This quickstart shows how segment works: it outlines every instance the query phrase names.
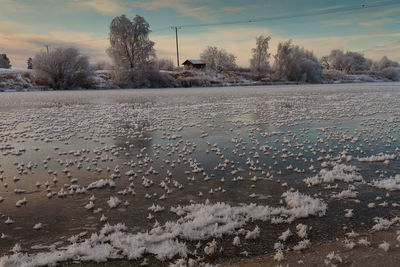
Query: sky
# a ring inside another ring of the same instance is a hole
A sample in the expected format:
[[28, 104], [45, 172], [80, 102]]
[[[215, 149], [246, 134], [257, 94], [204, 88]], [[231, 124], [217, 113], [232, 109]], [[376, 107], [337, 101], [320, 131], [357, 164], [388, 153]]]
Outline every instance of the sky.
[[[179, 46], [181, 63], [186, 59], [197, 59], [203, 49], [209, 46], [217, 46], [237, 56], [237, 65], [247, 67], [251, 56], [251, 50], [255, 45], [255, 37], [262, 35], [271, 37], [270, 52], [274, 55], [278, 43], [290, 39], [297, 45], [314, 52], [319, 57], [328, 54], [333, 49], [341, 49], [345, 51], [357, 51], [374, 60], [378, 60], [385, 55], [391, 59], [400, 62], [400, 0], [210, 0], [0, 0], [0, 53], [6, 53], [15, 69], [25, 69], [27, 59], [46, 49], [45, 44], [51, 48], [63, 46], [76, 46], [85, 54], [89, 56], [92, 63], [111, 60], [107, 55], [109, 24], [114, 17], [124, 14], [131, 19], [137, 14], [145, 18], [151, 26], [150, 39], [155, 42], [155, 47], [158, 58], [170, 59], [176, 62], [175, 32], [169, 27], [185, 25], [179, 30]], [[239, 21], [243, 23], [190, 27], [184, 26], [222, 23]]]

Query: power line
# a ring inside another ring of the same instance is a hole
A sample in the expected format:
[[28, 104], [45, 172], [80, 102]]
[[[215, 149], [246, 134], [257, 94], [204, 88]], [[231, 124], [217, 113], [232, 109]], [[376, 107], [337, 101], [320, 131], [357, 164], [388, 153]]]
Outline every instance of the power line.
[[[368, 9], [372, 9], [382, 7], [386, 7], [400, 4], [400, 1], [387, 1], [383, 2], [379, 2], [370, 4], [365, 4], [343, 7], [333, 8], [322, 10], [317, 10], [295, 14], [277, 16], [256, 18], [249, 19], [243, 20], [229, 21], [212, 23], [180, 25], [163, 27], [151, 31], [151, 33], [163, 31], [177, 28], [179, 29], [183, 28], [206, 27], [228, 25], [242, 24], [262, 22], [267, 21], [272, 21], [296, 18], [300, 18], [313, 16], [333, 14], [342, 13], [346, 13], [359, 12]], [[74, 43], [83, 43], [110, 39], [107, 37], [105, 38], [90, 39], [88, 40], [74, 41]], [[0, 38], [7, 39], [12, 39], [2, 35]]]
[[192, 24], [182, 25], [176, 26], [181, 28], [200, 27], [219, 26], [223, 25], [227, 25], [240, 24], [261, 22], [268, 21], [282, 20], [286, 19], [307, 17], [312, 16], [333, 14], [340, 13], [349, 13], [355, 11], [361, 11], [366, 9], [370, 9], [389, 6], [393, 5], [400, 4], [400, 1], [389, 1], [385, 2], [375, 3], [368, 5], [364, 4], [360, 5], [334, 8], [322, 10], [316, 10], [302, 13], [286, 15], [268, 17], [251, 19], [244, 20], [230, 21], [213, 23], [197, 24]]

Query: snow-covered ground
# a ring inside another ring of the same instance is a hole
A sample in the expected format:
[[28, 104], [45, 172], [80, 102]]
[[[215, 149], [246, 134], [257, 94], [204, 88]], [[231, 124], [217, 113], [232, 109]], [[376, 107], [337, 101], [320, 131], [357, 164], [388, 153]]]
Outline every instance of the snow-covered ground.
[[[357, 240], [354, 233], [386, 230], [400, 223], [394, 212], [400, 207], [399, 155], [400, 105], [400, 83], [370, 83], [358, 84], [179, 89], [13, 92], [2, 94], [0, 101], [0, 206], [0, 266], [31, 266], [50, 265], [67, 261], [79, 262], [116, 260], [155, 265], [196, 266], [219, 263], [238, 255], [245, 257], [272, 253], [271, 257], [277, 264], [293, 251], [306, 251], [315, 244], [341, 238], [364, 246], [369, 240]], [[391, 240], [380, 240], [379, 249], [384, 251], [394, 246]], [[340, 260], [335, 253], [326, 258], [332, 263]]]
[[[294, 84], [298, 82], [271, 81], [265, 77], [261, 77], [250, 72], [240, 71], [224, 71], [219, 73], [215, 73], [210, 71], [188, 70], [182, 70], [178, 71], [161, 71], [161, 75], [168, 75], [170, 83], [168, 87], [196, 87], [219, 86], [277, 85], [288, 84]], [[0, 69], [0, 91], [28, 91], [45, 90], [52, 89], [37, 82], [33, 70], [27, 70]], [[365, 74], [354, 75], [346, 74], [336, 71], [324, 71], [323, 79], [324, 83], [353, 83], [390, 81], [381, 74], [374, 73], [369, 75]], [[93, 89], [113, 89], [118, 88], [113, 79], [113, 72], [109, 70], [99, 70], [93, 72]]]

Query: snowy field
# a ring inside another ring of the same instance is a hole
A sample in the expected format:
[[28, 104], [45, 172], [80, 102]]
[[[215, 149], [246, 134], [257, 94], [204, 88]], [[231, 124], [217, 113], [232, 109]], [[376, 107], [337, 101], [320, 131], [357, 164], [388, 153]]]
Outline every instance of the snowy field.
[[[249, 257], [271, 253], [277, 262], [284, 259], [287, 250], [307, 250], [310, 246], [346, 236], [346, 246], [369, 245], [362, 233], [383, 230], [399, 222], [400, 190], [399, 132], [400, 128], [400, 83], [359, 84], [139, 90], [40, 92], [0, 93], [0, 266], [38, 266], [59, 263], [99, 262], [129, 260], [135, 265], [147, 264], [151, 265], [198, 266], [221, 263], [233, 257]], [[382, 241], [382, 250], [391, 245]]]

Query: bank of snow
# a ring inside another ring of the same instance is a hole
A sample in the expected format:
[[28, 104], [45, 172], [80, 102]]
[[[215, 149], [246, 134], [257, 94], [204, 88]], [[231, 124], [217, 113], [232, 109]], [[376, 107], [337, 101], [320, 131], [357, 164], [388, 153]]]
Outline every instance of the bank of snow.
[[267, 221], [274, 223], [290, 223], [296, 219], [311, 216], [324, 216], [328, 205], [321, 200], [297, 192], [287, 191], [282, 196], [287, 206], [274, 207], [251, 204], [232, 207], [227, 203], [203, 204], [195, 204], [184, 206], [172, 207], [170, 211], [181, 217], [177, 221], [168, 222], [163, 225], [156, 223], [152, 229], [144, 233], [129, 233], [126, 225], [118, 224], [113, 226], [106, 224], [99, 233], [93, 233], [91, 237], [80, 242], [75, 240], [72, 244], [52, 251], [30, 254], [19, 252], [0, 258], [0, 266], [35, 266], [52, 265], [60, 262], [72, 260], [77, 261], [88, 261], [103, 262], [109, 259], [138, 259], [147, 254], [153, 254], [160, 260], [170, 259], [175, 256], [186, 257], [191, 253], [184, 241], [204, 240], [212, 237], [220, 237], [224, 234], [234, 234], [235, 230], [254, 220]]

